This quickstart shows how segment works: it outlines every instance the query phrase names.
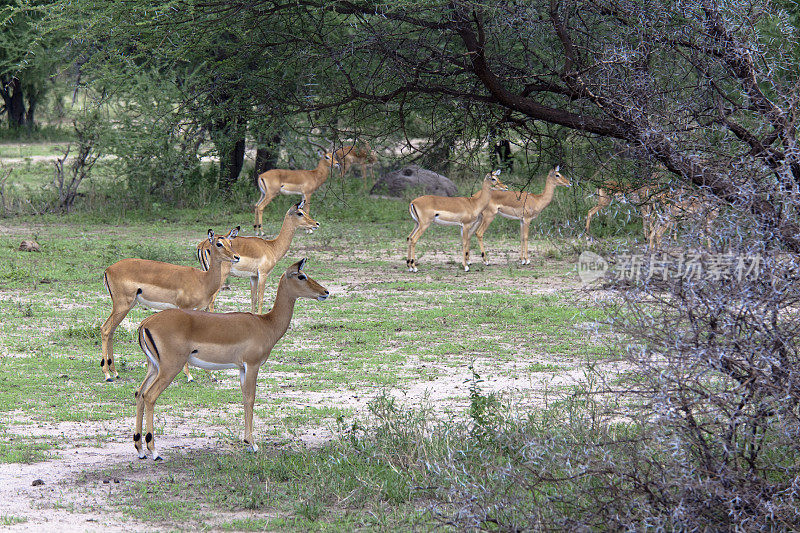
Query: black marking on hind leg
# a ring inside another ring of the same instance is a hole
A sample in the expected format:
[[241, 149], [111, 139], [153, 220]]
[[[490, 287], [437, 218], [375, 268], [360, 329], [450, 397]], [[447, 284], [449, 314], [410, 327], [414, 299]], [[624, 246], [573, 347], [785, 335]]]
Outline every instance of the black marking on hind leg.
[[194, 350], [191, 352], [190, 351], [190, 355], [194, 355], [198, 353], [198, 350], [196, 349]]
[[148, 432], [145, 437], [145, 439], [146, 443], [150, 443], [153, 439], [153, 438], [152, 434]]
[[141, 288], [138, 288], [137, 291], [137, 296], [141, 294], [143, 293], [141, 292], [143, 292]]
[[106, 359], [108, 360], [106, 361], [108, 366], [111, 366], [113, 362], [112, 359], [108, 358], [110, 359]]
[[150, 329], [144, 328], [144, 332], [153, 348], [155, 352], [156, 357], [160, 360], [160, 355], [156, 345], [152, 336], [149, 330]]
[[108, 273], [104, 272], [104, 283], [109, 293], [109, 295], [112, 299], [113, 301], [113, 295], [111, 291], [110, 287], [107, 280], [107, 274]]
[[481, 257], [484, 257], [485, 255], [485, 253], [483, 252], [481, 252]]
[[100, 365], [101, 369], [104, 367], [105, 359], [101, 357], [100, 361]]
[[134, 442], [137, 442], [141, 440], [141, 434], [139, 433], [135, 433], [133, 437]]

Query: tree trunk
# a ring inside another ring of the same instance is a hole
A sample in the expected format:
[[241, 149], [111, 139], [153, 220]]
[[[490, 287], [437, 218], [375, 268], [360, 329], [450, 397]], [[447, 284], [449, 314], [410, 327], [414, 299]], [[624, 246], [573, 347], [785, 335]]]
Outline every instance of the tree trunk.
[[245, 139], [242, 137], [235, 140], [230, 139], [224, 144], [227, 150], [220, 152], [220, 170], [219, 189], [226, 194], [230, 193], [234, 183], [238, 180], [241, 170], [243, 166], [245, 150]]
[[259, 175], [269, 170], [276, 168], [279, 153], [280, 135], [274, 135], [267, 143], [263, 143], [262, 139], [259, 140], [258, 146], [256, 152], [255, 165], [252, 178], [254, 186], [257, 186], [257, 179]]
[[6, 84], [2, 84], [0, 88], [0, 95], [2, 96], [9, 121], [9, 127], [13, 128], [17, 128], [21, 126], [25, 123], [25, 108], [21, 84], [18, 78], [14, 77]]

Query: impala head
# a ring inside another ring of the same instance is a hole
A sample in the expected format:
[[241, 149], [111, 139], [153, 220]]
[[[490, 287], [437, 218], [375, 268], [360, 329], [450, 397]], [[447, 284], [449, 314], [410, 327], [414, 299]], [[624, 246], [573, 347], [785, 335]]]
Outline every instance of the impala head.
[[333, 152], [325, 152], [322, 156], [327, 166], [332, 167], [337, 169], [340, 168], [340, 164], [337, 157], [336, 159]]
[[308, 230], [313, 230], [319, 228], [320, 224], [310, 217], [305, 210], [305, 200], [301, 200], [298, 204], [293, 205], [287, 212], [286, 217], [293, 221], [297, 228]]
[[236, 263], [241, 259], [238, 255], [234, 253], [231, 247], [231, 240], [235, 238], [238, 234], [239, 228], [238, 226], [223, 236], [215, 236], [213, 230], [209, 228], [208, 235], [208, 240], [211, 246], [212, 253], [219, 253], [224, 259], [228, 260], [232, 263]]
[[489, 181], [491, 189], [496, 190], [508, 190], [508, 186], [502, 183], [499, 178], [501, 172], [500, 168], [496, 170], [487, 174], [484, 179], [484, 183], [485, 182]]
[[288, 284], [295, 298], [308, 298], [322, 301], [328, 298], [330, 292], [304, 273], [303, 268], [308, 260], [304, 258], [288, 268], [282, 277], [281, 281]]
[[559, 185], [569, 187], [571, 186], [571, 183], [568, 178], [567, 178], [560, 173], [560, 165], [558, 165], [549, 172], [547, 180], [554, 180], [556, 185]]

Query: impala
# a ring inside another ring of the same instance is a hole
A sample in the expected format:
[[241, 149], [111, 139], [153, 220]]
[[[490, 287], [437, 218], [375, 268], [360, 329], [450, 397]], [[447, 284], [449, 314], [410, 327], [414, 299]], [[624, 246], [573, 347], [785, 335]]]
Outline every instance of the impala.
[[555, 186], [571, 186], [570, 181], [559, 172], [559, 166], [557, 166], [548, 173], [543, 193], [535, 194], [513, 191], [491, 191], [491, 198], [482, 214], [482, 218], [475, 232], [481, 252], [481, 256], [485, 265], [489, 264], [488, 257], [484, 248], [483, 235], [497, 214], [510, 219], [520, 220], [521, 241], [520, 258], [521, 264], [529, 264], [528, 247], [529, 228], [531, 221], [535, 218], [552, 202]]
[[300, 194], [305, 203], [309, 204], [309, 198], [328, 178], [332, 167], [339, 168], [339, 163], [335, 161], [333, 153], [329, 152], [323, 154], [315, 170], [299, 170], [277, 169], [269, 170], [259, 175], [257, 181], [258, 187], [261, 192], [261, 196], [255, 207], [255, 219], [254, 230], [257, 235], [263, 235], [262, 221], [263, 211], [268, 204], [274, 199], [277, 194]]
[[358, 147], [350, 145], [343, 146], [334, 152], [335, 160], [340, 163], [341, 174], [342, 178], [352, 166], [357, 164], [361, 166], [361, 171], [365, 189], [367, 186], [367, 167], [369, 167], [372, 180], [374, 181], [374, 165], [377, 161], [377, 154], [371, 148], [367, 142], [364, 147]]
[[506, 186], [499, 181], [500, 169], [485, 175], [481, 190], [471, 197], [453, 197], [426, 195], [416, 198], [410, 203], [409, 211], [415, 222], [415, 227], [407, 239], [408, 243], [408, 249], [406, 265], [410, 272], [418, 272], [415, 250], [416, 243], [432, 223], [447, 225], [457, 225], [461, 226], [462, 248], [462, 265], [465, 271], [469, 271], [469, 248], [471, 236], [481, 219], [482, 213], [490, 201], [492, 190], [507, 190]]
[[[275, 239], [267, 240], [260, 237], [237, 237], [231, 241], [231, 247], [235, 254], [239, 257], [239, 261], [231, 267], [229, 274], [238, 277], [245, 277], [250, 278], [251, 295], [251, 313], [262, 313], [265, 286], [267, 277], [278, 261], [286, 255], [294, 235], [298, 229], [312, 230], [319, 227], [319, 223], [315, 221], [303, 210], [304, 202], [302, 201], [289, 209], [285, 216], [279, 233]], [[197, 254], [202, 270], [209, 270], [210, 266], [209, 258], [211, 243], [205, 239], [198, 244]], [[209, 311], [213, 311], [214, 297], [209, 306]]]
[[[112, 313], [101, 327], [101, 347], [102, 351], [101, 368], [105, 375], [105, 380], [109, 382], [118, 377], [113, 358], [113, 333], [131, 309], [138, 303], [150, 308], [159, 310], [171, 308], [192, 309], [206, 309], [220, 287], [223, 278], [232, 264], [240, 260], [231, 248], [231, 240], [238, 234], [235, 228], [225, 236], [215, 236], [212, 230], [207, 233], [210, 244], [209, 270], [205, 272], [191, 267], [143, 259], [124, 259], [108, 267], [104, 274], [104, 284], [112, 299]], [[187, 367], [185, 371], [188, 381], [193, 381]]]
[[657, 197], [658, 203], [651, 206], [649, 229], [646, 233], [649, 248], [653, 250], [660, 247], [663, 235], [669, 231], [676, 233], [678, 222], [689, 219], [702, 218], [703, 230], [706, 236], [707, 247], [711, 248], [711, 234], [713, 222], [719, 214], [719, 209], [712, 200], [700, 192], [681, 189], [661, 192]]
[[663, 193], [659, 185], [655, 183], [646, 185], [629, 185], [614, 181], [605, 181], [597, 190], [597, 204], [587, 214], [585, 230], [588, 234], [591, 220], [598, 212], [607, 207], [615, 200], [625, 203], [632, 201], [641, 213], [643, 225], [643, 230], [645, 237], [649, 237], [650, 231], [650, 219], [653, 206], [661, 201]]
[[252, 422], [258, 371], [269, 355], [273, 347], [284, 334], [290, 324], [296, 299], [301, 298], [325, 300], [330, 293], [302, 271], [307, 260], [303, 259], [288, 268], [280, 279], [273, 308], [267, 314], [237, 313], [214, 313], [173, 309], [154, 314], [143, 321], [138, 330], [139, 343], [147, 359], [147, 375], [136, 393], [136, 419], [133, 440], [140, 459], [147, 457], [141, 443], [143, 414], [147, 416], [145, 442], [155, 460], [161, 459], [155, 448], [153, 425], [154, 405], [159, 396], [187, 363], [208, 370], [227, 369], [238, 369], [243, 397], [245, 420], [244, 442], [255, 451], [259, 450], [252, 436]]

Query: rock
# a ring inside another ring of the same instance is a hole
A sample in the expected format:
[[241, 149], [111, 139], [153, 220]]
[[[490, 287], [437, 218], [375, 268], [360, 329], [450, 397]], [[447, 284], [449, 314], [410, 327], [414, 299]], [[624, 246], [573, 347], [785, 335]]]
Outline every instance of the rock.
[[30, 240], [23, 240], [19, 247], [19, 251], [36, 252], [41, 252], [40, 246], [36, 241]]
[[32, 486], [39, 486], [44, 484], [44, 481], [41, 479], [36, 479], [32, 482]]
[[457, 188], [453, 182], [446, 177], [429, 170], [422, 168], [417, 165], [409, 165], [401, 169], [384, 174], [372, 188], [369, 194], [402, 198], [406, 196], [406, 191], [422, 194], [445, 196], [456, 196]]

